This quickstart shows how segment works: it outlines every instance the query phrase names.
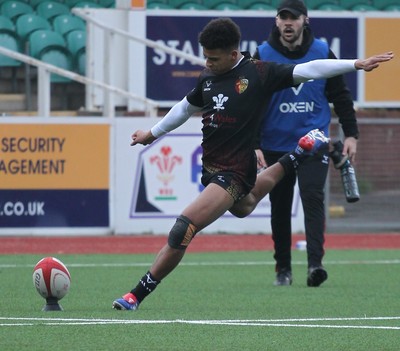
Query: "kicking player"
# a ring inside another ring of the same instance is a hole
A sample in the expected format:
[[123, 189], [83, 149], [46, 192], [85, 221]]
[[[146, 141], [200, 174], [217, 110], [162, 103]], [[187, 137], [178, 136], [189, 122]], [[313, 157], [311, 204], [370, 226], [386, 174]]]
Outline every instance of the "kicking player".
[[[183, 257], [186, 249], [195, 235], [228, 211], [239, 217], [246, 217], [283, 176], [289, 172], [293, 172], [305, 153], [301, 147], [285, 155], [275, 164], [257, 175], [257, 161], [254, 149], [255, 143], [263, 113], [273, 92], [313, 79], [321, 79], [361, 69], [370, 71], [393, 58], [393, 53], [389, 52], [362, 60], [321, 60], [300, 64], [281, 64], [253, 60], [248, 53], [240, 53], [239, 48], [241, 35], [239, 27], [229, 18], [219, 18], [210, 21], [199, 35], [199, 39], [206, 61], [206, 68], [200, 75], [196, 87], [169, 111], [166, 116], [148, 131], [138, 130], [132, 134], [132, 146], [137, 144], [148, 145], [158, 138], [180, 126], [194, 113], [202, 111], [203, 132], [202, 184], [206, 187], [193, 202], [183, 210], [170, 230], [167, 242], [157, 255], [153, 264], [131, 291], [113, 302], [113, 308], [120, 310], [136, 310], [140, 304], [179, 263]], [[318, 130], [307, 134], [305, 141], [310, 141], [309, 150], [315, 152], [329, 140]]]

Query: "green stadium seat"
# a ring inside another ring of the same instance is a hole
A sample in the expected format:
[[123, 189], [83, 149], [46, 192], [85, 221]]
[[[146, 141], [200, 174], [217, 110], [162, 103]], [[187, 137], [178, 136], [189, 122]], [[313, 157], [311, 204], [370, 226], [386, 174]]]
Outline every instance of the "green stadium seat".
[[33, 13], [31, 14], [26, 14], [19, 16], [16, 22], [16, 32], [21, 40], [21, 44], [24, 44], [27, 40], [30, 34], [37, 30], [42, 29], [51, 30], [51, 25], [47, 19]]
[[398, 5], [390, 5], [384, 8], [383, 10], [386, 11], [400, 11], [400, 4]]
[[50, 1], [48, 0], [29, 0], [27, 1], [35, 10], [39, 4], [46, 1]]
[[17, 39], [16, 29], [14, 24], [8, 17], [1, 15], [0, 16], [0, 32], [5, 32], [11, 35], [14, 35]]
[[372, 0], [339, 0], [339, 5], [348, 10], [353, 10], [353, 7], [357, 5], [372, 5]]
[[37, 30], [30, 35], [28, 41], [29, 39], [29, 52], [32, 57], [39, 58], [41, 54], [50, 49], [56, 48], [65, 51], [67, 48], [65, 39], [63, 38], [61, 34], [57, 33], [52, 30]]
[[86, 31], [77, 29], [68, 33], [66, 36], [66, 43], [67, 47], [73, 56], [77, 54], [81, 51], [85, 51], [86, 47]]
[[11, 0], [9, 1], [5, 1], [5, 2], [1, 4], [0, 11], [1, 14], [7, 17], [14, 22], [15, 22], [18, 17], [24, 14], [33, 13], [34, 11], [33, 7], [26, 3], [21, 1], [15, 1]]
[[190, 2], [189, 1], [193, 3], [195, 1], [189, 0], [168, 0], [167, 3], [170, 7], [177, 9], [178, 9], [183, 5], [186, 3]]
[[339, 0], [306, 0], [305, 2], [308, 9], [309, 10], [319, 10], [322, 5], [326, 4], [339, 5]]
[[236, 4], [231, 3], [227, 2], [224, 2], [220, 3], [212, 9], [224, 11], [227, 10], [242, 10], [242, 8]]
[[[19, 40], [13, 35], [7, 31], [2, 31], [0, 28], [0, 46], [13, 51], [20, 52], [21, 52]], [[0, 54], [0, 67], [18, 67], [22, 65], [22, 62], [14, 59], [5, 55]]]
[[379, 11], [378, 9], [371, 5], [363, 4], [359, 4], [354, 6], [350, 9], [353, 11], [363, 11], [361, 12], [370, 11]]
[[185, 2], [184, 4], [179, 7], [179, 9], [186, 10], [206, 10], [208, 9], [204, 6], [198, 3], [192, 2]]
[[81, 75], [85, 75], [86, 69], [86, 32], [83, 30], [75, 30], [70, 32], [66, 35], [66, 39], [67, 47], [72, 55], [74, 67], [74, 70]]
[[64, 0], [63, 3], [71, 9], [72, 8], [79, 2], [83, 0]]
[[257, 2], [252, 4], [248, 7], [246, 9], [251, 10], [272, 11], [276, 11], [276, 8], [268, 4], [263, 3], [259, 2]]
[[264, 9], [271, 8], [275, 11], [276, 9], [272, 4], [267, 1], [257, 0], [238, 0], [237, 3], [242, 9], [248, 9], [254, 5], [258, 5], [256, 6], [260, 9]]
[[398, 0], [372, 0], [372, 5], [378, 9], [380, 10], [384, 10], [389, 6], [393, 5], [396, 6], [400, 6], [400, 1]]
[[[60, 50], [56, 49], [52, 49], [43, 53], [39, 58], [42, 61], [46, 63], [51, 64], [58, 67], [69, 71], [73, 71], [74, 69], [71, 56], [67, 52]], [[71, 82], [71, 79], [52, 73], [50, 77], [50, 82], [61, 83], [67, 83]]]
[[320, 5], [317, 9], [317, 10], [326, 11], [344, 11], [345, 9], [339, 5], [327, 3]]
[[201, 4], [207, 8], [210, 9], [216, 9], [216, 7], [220, 6], [220, 5], [229, 3], [230, 4], [237, 5], [236, 0], [202, 0]]
[[115, 4], [115, 0], [98, 0], [96, 1], [101, 7], [106, 8], [115, 8], [116, 2]]
[[[21, 48], [20, 44], [19, 37], [16, 32], [15, 24], [7, 17], [0, 15], [0, 46], [7, 48], [14, 51], [20, 52]], [[20, 66], [23, 62], [16, 60], [4, 55], [0, 55], [0, 66], [5, 67], [15, 66]]]
[[[62, 35], [51, 30], [37, 30], [30, 35], [28, 41], [29, 43], [30, 55], [35, 58], [42, 61], [70, 71], [73, 70], [73, 65], [72, 56], [67, 47], [66, 42], [62, 36]], [[72, 81], [69, 79], [55, 74], [51, 74], [51, 82], [65, 83]]]
[[265, 2], [265, 3], [270, 4], [272, 6], [273, 6], [276, 10], [278, 6], [282, 0], [268, 0], [266, 1]]
[[64, 14], [68, 14], [70, 13], [70, 9], [65, 5], [64, 4], [53, 1], [46, 1], [39, 4], [36, 9], [37, 14], [41, 16], [51, 22], [57, 16]]
[[78, 17], [70, 13], [68, 14], [60, 15], [54, 18], [53, 23], [53, 29], [65, 37], [69, 32], [76, 30], [86, 30], [86, 26], [85, 21]]
[[72, 7], [85, 8], [101, 8], [101, 6], [97, 3], [90, 1], [81, 1], [77, 3]]
[[73, 56], [77, 55], [79, 52], [87, 50], [86, 49], [86, 32], [83, 30], [78, 30], [80, 29], [69, 32], [66, 36], [66, 41], [67, 47]]
[[163, 2], [153, 1], [147, 3], [147, 9], [171, 9], [169, 10], [175, 9], [170, 5]]
[[167, 4], [171, 7], [175, 9], [186, 9], [195, 10], [193, 9], [201, 10], [208, 9], [201, 2], [200, 0], [167, 0]]
[[159, 3], [165, 4], [169, 6], [169, 8], [173, 8], [172, 7], [169, 3], [169, 0], [147, 0], [147, 7], [150, 7], [148, 6], [154, 3], [159, 4], [161, 4]]
[[[9, 18], [0, 15], [0, 46], [17, 52], [21, 52], [21, 47], [19, 38], [16, 33], [14, 24]], [[0, 67], [11, 68], [12, 78], [12, 87], [13, 91], [17, 91], [17, 71], [18, 67], [22, 66], [22, 62], [14, 59], [5, 55], [0, 55]]]

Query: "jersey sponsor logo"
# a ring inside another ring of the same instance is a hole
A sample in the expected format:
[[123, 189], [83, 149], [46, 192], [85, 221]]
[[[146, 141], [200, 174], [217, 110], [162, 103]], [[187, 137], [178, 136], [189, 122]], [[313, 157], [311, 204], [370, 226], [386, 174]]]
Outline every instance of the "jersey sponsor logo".
[[285, 102], [279, 105], [279, 111], [282, 113], [302, 113], [313, 112], [315, 104], [312, 100], [311, 102], [304, 101], [302, 102]]
[[304, 83], [301, 83], [301, 84], [295, 87], [290, 88], [292, 89], [292, 90], [296, 97], [297, 96], [298, 96], [304, 85]]
[[218, 111], [223, 110], [226, 108], [223, 106], [226, 101], [228, 101], [229, 97], [225, 96], [221, 93], [222, 94], [218, 94], [218, 96], [213, 96], [212, 98], [215, 103], [215, 106], [212, 108], [215, 109]]
[[205, 82], [206, 88], [205, 86], [204, 91], [210, 91], [211, 89], [212, 81], [207, 81]]
[[[280, 104], [279, 107], [279, 111], [282, 113], [304, 113], [313, 112], [315, 104], [314, 101], [302, 101], [298, 102], [285, 102]], [[291, 88], [295, 96], [298, 96], [304, 86], [304, 83], [302, 83], [297, 86]], [[307, 82], [310, 82], [314, 80], [311, 80]]]
[[236, 81], [235, 85], [235, 89], [237, 93], [242, 94], [247, 88], [249, 84], [249, 83], [248, 79], [244, 78], [238, 78], [240, 79]]
[[204, 124], [210, 127], [217, 128], [222, 124], [234, 124], [237, 122], [237, 118], [223, 115], [221, 114], [216, 113], [209, 116], [209, 117], [204, 120]]
[[205, 126], [213, 127], [214, 128], [218, 128], [218, 124], [214, 122], [214, 119], [215, 115], [213, 114], [208, 117], [210, 118], [207, 118], [204, 120]]

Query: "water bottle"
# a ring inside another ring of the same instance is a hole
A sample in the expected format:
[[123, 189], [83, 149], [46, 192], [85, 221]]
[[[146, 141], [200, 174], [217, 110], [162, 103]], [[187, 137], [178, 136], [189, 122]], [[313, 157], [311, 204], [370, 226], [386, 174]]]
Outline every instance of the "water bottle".
[[341, 141], [336, 141], [338, 142], [333, 143], [334, 150], [330, 154], [335, 168], [340, 170], [343, 187], [345, 195], [347, 202], [351, 203], [356, 202], [360, 199], [359, 191], [354, 168], [351, 164], [347, 156], [342, 156], [343, 145]]
[[349, 160], [346, 160], [344, 164], [342, 165], [340, 169], [342, 182], [345, 195], [347, 202], [351, 203], [356, 202], [360, 199], [359, 191], [357, 182], [354, 168], [351, 164]]

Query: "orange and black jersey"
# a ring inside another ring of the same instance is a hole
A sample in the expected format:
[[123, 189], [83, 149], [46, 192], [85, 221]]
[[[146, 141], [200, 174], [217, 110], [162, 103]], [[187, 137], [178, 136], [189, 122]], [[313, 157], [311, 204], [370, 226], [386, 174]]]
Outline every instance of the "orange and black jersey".
[[253, 60], [248, 53], [244, 53], [245, 56], [237, 66], [225, 74], [216, 75], [206, 68], [199, 77], [197, 85], [187, 96], [188, 103], [202, 108], [203, 138], [202, 144], [203, 152], [203, 167], [212, 172], [228, 171], [234, 172], [244, 181], [252, 186], [255, 180], [256, 168], [254, 153], [255, 140], [259, 132], [260, 123], [271, 96], [274, 92], [288, 87], [293, 86], [293, 70], [295, 65], [289, 64], [282, 64]]

